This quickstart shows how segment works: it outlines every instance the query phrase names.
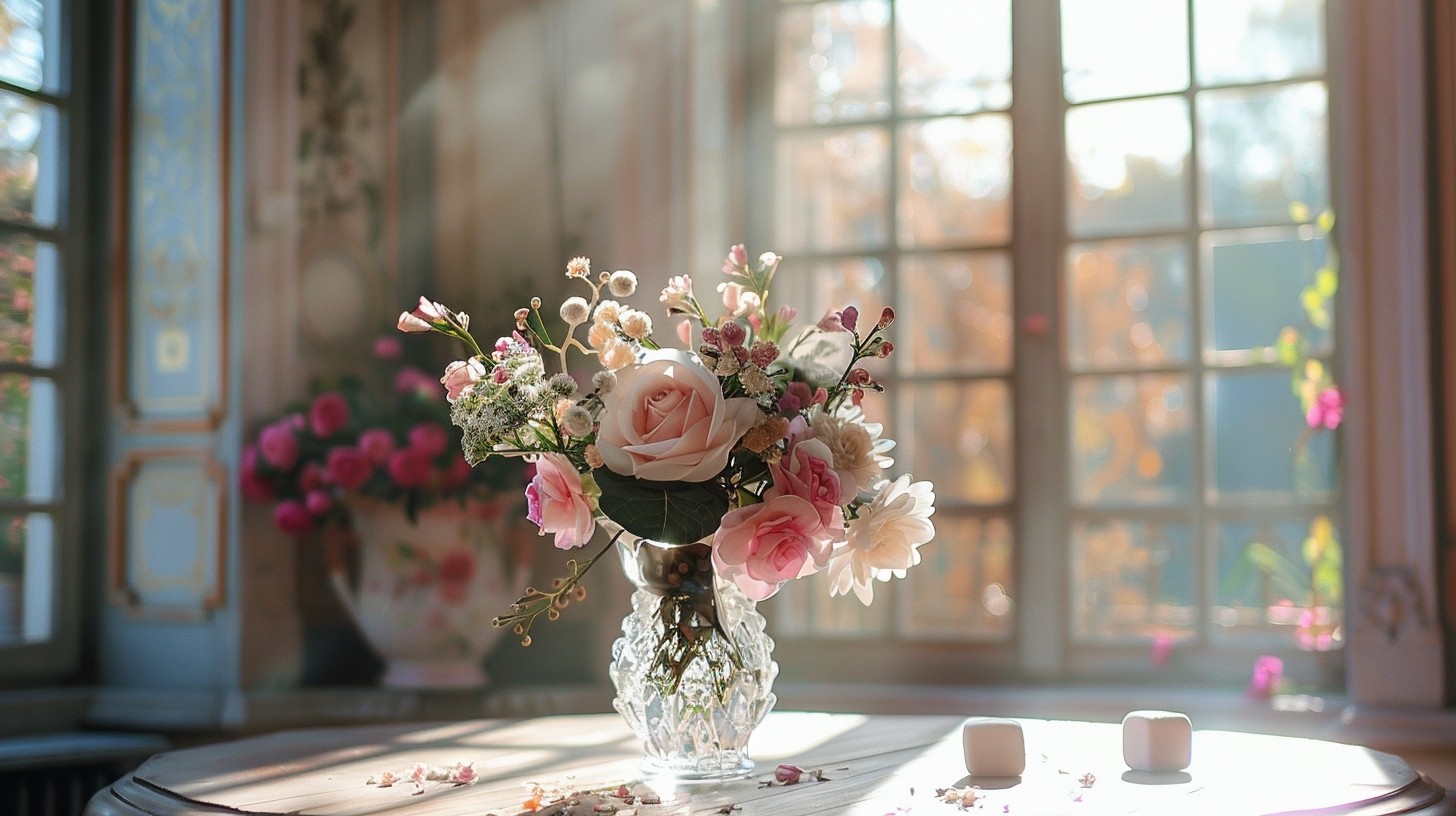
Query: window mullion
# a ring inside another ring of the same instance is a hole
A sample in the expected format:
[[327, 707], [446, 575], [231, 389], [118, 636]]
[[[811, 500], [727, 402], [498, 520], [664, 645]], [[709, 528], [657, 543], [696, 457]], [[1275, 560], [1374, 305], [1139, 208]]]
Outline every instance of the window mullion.
[[1012, 13], [1012, 155], [1014, 320], [1017, 327], [1047, 325], [1046, 332], [1017, 332], [1014, 381], [1017, 519], [1015, 584], [1020, 667], [1029, 676], [1050, 677], [1062, 673], [1068, 622], [1067, 529], [1068, 471], [1066, 386], [1059, 347], [1061, 307], [1058, 298], [1066, 237], [1064, 118], [1060, 40], [1058, 0], [1016, 0]]

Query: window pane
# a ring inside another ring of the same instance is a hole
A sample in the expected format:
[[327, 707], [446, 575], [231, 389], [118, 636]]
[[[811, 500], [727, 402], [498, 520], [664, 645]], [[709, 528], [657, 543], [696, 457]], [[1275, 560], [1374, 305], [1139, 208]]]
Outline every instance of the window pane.
[[1171, 97], [1100, 104], [1074, 108], [1066, 114], [1066, 138], [1069, 163], [1068, 208], [1071, 230], [1075, 235], [1118, 234], [1184, 227], [1188, 219], [1186, 167], [1189, 153], [1191, 130], [1186, 100]]
[[850, 0], [786, 8], [781, 11], [778, 32], [775, 102], [775, 120], [780, 124], [799, 124], [846, 119], [878, 118], [888, 114], [889, 10], [887, 0]]
[[1286, 500], [1293, 494], [1322, 498], [1334, 488], [1333, 434], [1310, 432], [1297, 395], [1291, 392], [1291, 375], [1284, 370], [1211, 374], [1206, 378], [1211, 416], [1214, 489], [1219, 499], [1236, 498], [1271, 501]]
[[45, 501], [53, 500], [57, 494], [60, 451], [59, 416], [54, 384], [49, 379], [12, 374], [0, 375], [0, 497]]
[[1144, 95], [1184, 90], [1188, 86], [1187, 14], [1186, 3], [1166, 0], [1061, 0], [1062, 34], [1065, 96], [1069, 101], [1078, 102], [1124, 96]]
[[1011, 118], [999, 113], [966, 118], [941, 118], [901, 127], [900, 187], [897, 211], [899, 242], [906, 246], [939, 247], [948, 245], [1008, 243], [1010, 235]]
[[37, 244], [31, 237], [17, 234], [0, 241], [0, 361], [27, 362], [43, 366], [54, 365], [57, 361], [59, 340], [59, 303], [61, 298], [55, 246], [47, 243]]
[[1273, 349], [1284, 327], [1296, 327], [1310, 344], [1310, 352], [1323, 355], [1331, 350], [1333, 314], [1321, 306], [1312, 322], [1303, 298], [1306, 288], [1317, 284], [1321, 270], [1329, 264], [1328, 247], [1323, 235], [1307, 228], [1302, 230], [1282, 229], [1206, 234], [1205, 252], [1211, 311], [1211, 348], [1216, 351], [1237, 350], [1261, 350], [1261, 358], [1272, 359]]
[[1220, 637], [1256, 638], [1262, 644], [1321, 651], [1338, 648], [1343, 644], [1342, 553], [1332, 514], [1320, 513], [1308, 517], [1260, 523], [1236, 522], [1216, 524], [1218, 578], [1214, 618]]
[[1100, 519], [1077, 522], [1072, 530], [1072, 584], [1076, 589], [1072, 612], [1074, 638], [1080, 642], [1141, 640], [1158, 636], [1185, 637], [1195, 634], [1197, 623], [1197, 575], [1192, 532], [1187, 524], [1149, 522], [1133, 519]]
[[795, 325], [809, 325], [815, 323], [831, 309], [837, 310], [849, 305], [857, 306], [864, 320], [875, 321], [890, 298], [885, 291], [885, 268], [878, 258], [868, 257], [816, 262], [796, 262], [791, 259], [783, 261], [774, 279], [774, 303], [791, 305], [799, 310]]
[[1011, 520], [1003, 516], [980, 517], [936, 512], [936, 539], [921, 549], [923, 562], [908, 572], [900, 594], [903, 618], [902, 633], [909, 636], [980, 640], [1007, 640], [1012, 634], [1014, 621], [1013, 536]]
[[789, 581], [767, 602], [765, 613], [772, 621], [773, 636], [860, 637], [885, 632], [892, 605], [882, 594], [891, 591], [888, 584], [877, 583], [875, 587], [876, 601], [867, 608], [853, 594], [831, 598], [827, 571], [796, 581]]
[[984, 380], [965, 383], [902, 383], [898, 413], [904, 429], [896, 437], [901, 448], [908, 450], [908, 461], [898, 463], [919, 480], [934, 482], [938, 506], [959, 502], [992, 504], [1006, 501], [1011, 497], [1014, 477], [1010, 388], [1001, 380]]
[[901, 107], [908, 113], [967, 113], [1008, 108], [1011, 101], [1011, 0], [902, 0], [895, 6]]
[[1120, 240], [1073, 244], [1068, 250], [1068, 358], [1075, 369], [1122, 368], [1183, 363], [1189, 359], [1190, 257], [1182, 240]]
[[911, 373], [1003, 373], [1012, 366], [1012, 297], [1009, 254], [1002, 252], [979, 252], [903, 256], [901, 271], [900, 319], [895, 323], [905, 346], [900, 360]]
[[883, 245], [890, 237], [887, 208], [889, 137], [883, 129], [863, 128], [820, 133], [809, 133], [780, 136], [777, 163], [776, 247], [781, 254], [818, 250], [856, 249]]
[[1083, 505], [1110, 504], [1176, 504], [1194, 499], [1194, 411], [1190, 379], [1184, 374], [1077, 377], [1073, 385], [1072, 426], [1073, 461], [1072, 466], [1074, 500]]
[[18, 220], [50, 225], [55, 223], [58, 188], [58, 128], [55, 108], [14, 93], [0, 91], [0, 219]]
[[45, 35], [54, 33], [46, 30], [46, 4], [36, 0], [6, 0], [0, 3], [0, 78], [23, 87], [40, 91], [45, 81], [46, 53]]
[[39, 642], [49, 639], [52, 631], [53, 551], [53, 518], [45, 513], [25, 514], [0, 514], [0, 646], [28, 642]]
[[1311, 213], [1329, 208], [1327, 153], [1326, 88], [1320, 81], [1273, 88], [1231, 89], [1198, 93], [1199, 152], [1204, 199], [1201, 216], [1208, 225], [1234, 225], [1291, 222], [1291, 206], [1297, 203]]
[[1196, 73], [1200, 84], [1209, 85], [1279, 80], [1321, 73], [1325, 66], [1324, 41], [1324, 0], [1196, 0], [1194, 4]]

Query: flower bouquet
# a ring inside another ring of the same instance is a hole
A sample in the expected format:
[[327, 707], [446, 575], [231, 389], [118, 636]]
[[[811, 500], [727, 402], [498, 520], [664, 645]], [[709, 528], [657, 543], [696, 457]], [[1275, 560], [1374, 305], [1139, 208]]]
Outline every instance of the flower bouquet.
[[[752, 265], [742, 244], [729, 250], [714, 301], [701, 301], [689, 276], [671, 277], [659, 296], [680, 347], [658, 340], [650, 314], [622, 303], [637, 292], [637, 276], [625, 269], [592, 277], [588, 258], [575, 258], [565, 272], [587, 290], [560, 303], [561, 331], [549, 331], [539, 297], [515, 312], [516, 329], [486, 350], [469, 333], [469, 316], [426, 298], [398, 319], [401, 331], [443, 333], [464, 343], [470, 356], [449, 365], [443, 379], [468, 463], [523, 456], [536, 467], [527, 491], [528, 517], [563, 550], [585, 546], [599, 524], [612, 534], [607, 544], [545, 590], [530, 589], [494, 622], [529, 643], [533, 625], [544, 615], [551, 620], [584, 594], [581, 577], [613, 546], [638, 591], [613, 657], [619, 707], [642, 736], [649, 710], [678, 699], [681, 719], [692, 720], [694, 710], [730, 711], [729, 719], [756, 722], [773, 702], [767, 687], [776, 671], [755, 605], [791, 580], [828, 570], [831, 595], [853, 594], [868, 605], [876, 582], [902, 577], [934, 534], [932, 486], [906, 477], [886, 479], [890, 442], [860, 408], [865, 395], [884, 389], [860, 362], [892, 353], [886, 334], [895, 317], [889, 308], [866, 326], [854, 306], [832, 311], [811, 325], [795, 326], [796, 309], [772, 301], [772, 285], [782, 258], [766, 252]], [[723, 721], [702, 713], [698, 727], [679, 729], [663, 752], [679, 752], [684, 742], [742, 746], [722, 733]], [[593, 374], [580, 376], [569, 365], [577, 354], [597, 364]]]
[[[452, 426], [445, 392], [436, 378], [402, 361], [401, 341], [392, 335], [375, 341], [374, 363], [367, 377], [345, 376], [317, 381], [310, 397], [261, 424], [245, 446], [239, 475], [245, 498], [272, 505], [275, 525], [290, 536], [322, 538], [335, 592], [376, 652], [386, 660], [385, 685], [477, 686], [486, 680], [478, 664], [498, 638], [487, 625], [494, 603], [503, 603], [525, 587], [524, 565], [503, 547], [525, 481], [525, 463], [503, 458], [475, 468], [460, 453], [460, 432]], [[359, 578], [357, 592], [348, 580], [343, 542], [359, 544]]]

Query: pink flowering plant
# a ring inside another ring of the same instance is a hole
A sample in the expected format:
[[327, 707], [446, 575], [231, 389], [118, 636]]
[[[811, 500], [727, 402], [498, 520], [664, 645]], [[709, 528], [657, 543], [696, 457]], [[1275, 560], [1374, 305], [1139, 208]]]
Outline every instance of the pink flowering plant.
[[[522, 457], [536, 465], [527, 493], [529, 519], [562, 550], [584, 546], [600, 524], [613, 533], [612, 540], [548, 591], [529, 590], [495, 625], [510, 627], [528, 643], [531, 624], [543, 613], [552, 619], [579, 591], [580, 578], [621, 535], [671, 544], [710, 542], [714, 570], [753, 600], [767, 599], [788, 581], [827, 570], [832, 595], [853, 594], [869, 605], [875, 582], [903, 576], [920, 559], [918, 549], [934, 536], [932, 484], [886, 476], [892, 443], [861, 409], [864, 397], [884, 390], [862, 361], [889, 356], [893, 348], [885, 333], [896, 318], [891, 308], [866, 321], [853, 306], [831, 311], [815, 322], [799, 323], [796, 308], [773, 302], [773, 283], [782, 258], [769, 252], [751, 261], [742, 244], [727, 254], [713, 298], [687, 275], [672, 276], [661, 291], [657, 319], [676, 323], [665, 342], [654, 331], [654, 316], [624, 302], [638, 291], [637, 277], [625, 269], [593, 276], [588, 258], [572, 259], [565, 274], [584, 289], [556, 309], [564, 328], [551, 331], [539, 297], [515, 312], [516, 330], [484, 349], [470, 334], [468, 316], [425, 298], [398, 319], [404, 332], [438, 332], [462, 341], [469, 356], [450, 365], [443, 376], [466, 458], [472, 465], [501, 457]], [[577, 357], [592, 364], [590, 373], [572, 368]]]
[[433, 376], [403, 362], [401, 342], [393, 336], [379, 338], [373, 348], [374, 363], [368, 377], [342, 376], [316, 381], [308, 399], [289, 406], [279, 415], [262, 422], [244, 446], [240, 479], [242, 492], [247, 499], [272, 504], [275, 524], [288, 535], [307, 536], [326, 524], [347, 522], [346, 497], [361, 496], [399, 505], [411, 518], [422, 508], [445, 501], [481, 503], [485, 512], [519, 502], [518, 486], [525, 483], [524, 464], [505, 460], [473, 469], [460, 451], [460, 431], [451, 424], [445, 387]]

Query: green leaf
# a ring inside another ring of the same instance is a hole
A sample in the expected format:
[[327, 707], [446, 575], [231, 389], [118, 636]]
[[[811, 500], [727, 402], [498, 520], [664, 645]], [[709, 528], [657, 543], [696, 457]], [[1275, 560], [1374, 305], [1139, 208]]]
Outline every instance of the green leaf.
[[1264, 574], [1269, 578], [1276, 590], [1292, 600], [1300, 600], [1307, 590], [1306, 580], [1297, 567], [1269, 546], [1261, 542], [1254, 541], [1247, 546], [1244, 555]]
[[617, 474], [604, 467], [592, 471], [601, 492], [599, 506], [602, 512], [633, 535], [662, 543], [679, 544], [693, 543], [713, 533], [718, 527], [729, 506], [729, 498], [725, 489], [715, 481], [693, 483], [675, 482], [655, 482]]
[[1323, 267], [1317, 271], [1315, 288], [1323, 298], [1327, 299], [1333, 296], [1336, 292], [1338, 288], [1338, 276], [1334, 269], [1327, 267]]

